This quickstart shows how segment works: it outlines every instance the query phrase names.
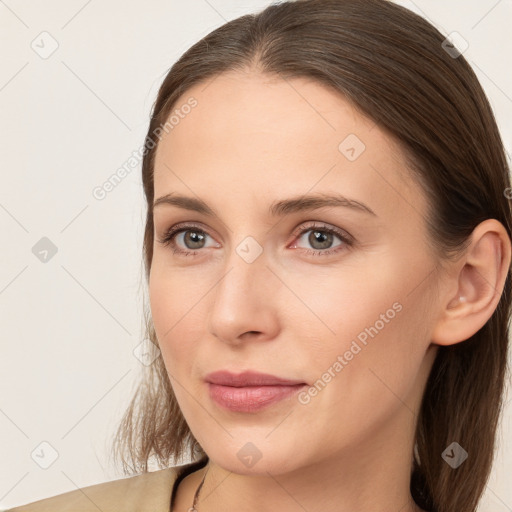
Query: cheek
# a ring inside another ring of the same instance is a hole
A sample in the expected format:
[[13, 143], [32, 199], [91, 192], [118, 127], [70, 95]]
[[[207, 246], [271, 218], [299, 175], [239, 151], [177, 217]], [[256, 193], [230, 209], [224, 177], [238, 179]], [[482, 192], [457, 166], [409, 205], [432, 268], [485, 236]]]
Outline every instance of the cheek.
[[168, 272], [159, 265], [153, 264], [150, 275], [149, 284], [149, 296], [151, 312], [153, 323], [164, 362], [169, 372], [173, 374], [184, 373], [190, 367], [194, 357], [195, 340], [200, 339], [202, 326], [204, 319], [200, 318], [201, 307], [198, 301], [204, 291], [200, 292], [190, 285], [195, 280], [186, 278], [178, 272]]
[[295, 325], [298, 330], [303, 330], [319, 340], [315, 349], [340, 354], [349, 349], [352, 340], [358, 336], [362, 343], [371, 335], [366, 331], [376, 324], [379, 332], [397, 317], [405, 296], [403, 292], [403, 271], [399, 270], [400, 264], [382, 253], [378, 263], [357, 257], [349, 258], [339, 267], [313, 272], [291, 273], [283, 278], [294, 292], [295, 298], [285, 289], [280, 296], [281, 304], [289, 304], [285, 308], [293, 318], [288, 319], [289, 325]]
[[[419, 333], [411, 325], [410, 309], [406, 305], [387, 323], [369, 322], [365, 330], [347, 320], [353, 331], [365, 336], [341, 337], [338, 342], [317, 352], [312, 360], [312, 374], [316, 376], [303, 399], [300, 420], [308, 432], [324, 432], [323, 442], [328, 446], [358, 445], [379, 434], [393, 418], [403, 418], [407, 421], [414, 418], [415, 403], [420, 382], [418, 375], [424, 354], [412, 336]], [[340, 428], [326, 429], [326, 425], [339, 425]]]
[[[429, 341], [428, 333], [431, 324], [428, 301], [430, 290], [426, 287], [427, 281], [415, 288], [422, 275], [427, 275], [430, 268], [427, 260], [412, 266], [395, 255], [385, 258], [383, 254], [377, 264], [365, 266], [363, 271], [355, 265], [349, 273], [344, 268], [342, 276], [336, 279], [316, 279], [316, 287], [312, 289], [310, 280], [303, 281], [302, 294], [306, 289], [323, 291], [310, 295], [308, 303], [322, 321], [314, 323], [316, 332], [308, 332], [316, 344], [307, 346], [311, 356], [311, 375], [317, 391], [312, 391], [311, 402], [323, 403], [322, 409], [328, 416], [337, 417], [344, 412], [349, 414], [344, 421], [354, 422], [363, 421], [368, 414], [380, 415], [394, 408], [403, 406], [402, 400], [412, 393]], [[324, 327], [329, 326], [331, 333]]]

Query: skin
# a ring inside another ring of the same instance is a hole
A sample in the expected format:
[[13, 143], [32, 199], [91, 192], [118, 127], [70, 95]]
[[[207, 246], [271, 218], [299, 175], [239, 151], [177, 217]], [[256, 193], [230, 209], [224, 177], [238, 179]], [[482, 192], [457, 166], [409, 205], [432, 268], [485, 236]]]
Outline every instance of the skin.
[[[501, 223], [489, 218], [475, 229], [471, 245], [458, 260], [442, 266], [427, 237], [425, 221], [427, 203], [421, 188], [412, 180], [397, 144], [387, 133], [352, 107], [344, 97], [316, 82], [301, 78], [285, 80], [251, 70], [221, 74], [208, 84], [198, 84], [184, 93], [176, 108], [193, 96], [199, 104], [159, 141], [155, 162], [155, 199], [172, 192], [202, 199], [219, 213], [219, 219], [171, 205], [160, 205], [154, 210], [155, 239], [149, 286], [152, 316], [162, 355], [178, 402], [191, 431], [211, 459], [197, 508], [201, 512], [219, 510], [296, 512], [419, 511], [408, 491], [416, 422], [423, 390], [439, 346], [462, 342], [483, 326], [496, 308], [510, 262], [510, 241]], [[305, 405], [294, 396], [253, 414], [223, 410], [210, 399], [204, 378], [207, 373], [224, 368], [238, 373], [249, 368], [314, 385], [361, 332], [374, 325], [397, 302], [402, 307], [350, 361]], [[271, 202], [304, 194], [337, 192], [368, 205], [376, 215], [336, 206], [269, 217]], [[183, 235], [198, 233], [196, 227], [174, 239], [178, 249], [198, 252], [191, 256], [178, 254], [158, 241], [170, 227], [184, 221], [197, 223], [205, 238], [202, 245]], [[175, 511], [188, 511], [206, 468], [187, 476], [178, 487]], [[334, 235], [329, 246], [312, 238], [311, 221], [344, 231], [355, 240], [351, 247]], [[367, 147], [353, 162], [337, 147], [350, 134], [355, 134]], [[250, 264], [235, 251], [248, 235], [256, 240], [263, 252]], [[250, 441], [262, 456], [251, 468], [242, 463], [236, 454]], [[307, 252], [336, 250], [330, 255]]]

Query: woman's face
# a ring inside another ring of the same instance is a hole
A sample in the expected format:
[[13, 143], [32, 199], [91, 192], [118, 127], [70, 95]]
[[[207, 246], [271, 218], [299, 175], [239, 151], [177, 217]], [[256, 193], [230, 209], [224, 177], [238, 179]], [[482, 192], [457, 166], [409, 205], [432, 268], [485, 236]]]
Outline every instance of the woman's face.
[[[400, 152], [389, 137], [370, 120], [358, 113], [344, 98], [314, 81], [303, 79], [282, 80], [256, 73], [232, 73], [217, 76], [211, 83], [194, 86], [179, 99], [171, 129], [161, 137], [155, 160], [155, 201], [168, 194], [190, 198], [187, 204], [160, 203], [154, 210], [155, 238], [149, 286], [152, 316], [161, 351], [178, 403], [192, 432], [212, 461], [239, 473], [285, 472], [339, 455], [360, 459], [368, 452], [410, 453], [417, 410], [437, 347], [429, 342], [435, 319], [436, 260], [427, 239], [425, 222], [426, 200], [421, 190], [411, 181]], [[243, 410], [250, 394], [236, 406], [228, 407], [211, 398], [206, 376], [220, 369], [237, 374], [250, 369], [307, 384], [285, 397], [261, 407]], [[161, 243], [169, 229], [179, 224], [181, 229], [169, 246]], [[345, 197], [349, 201], [320, 205], [328, 196]], [[199, 201], [207, 205], [212, 214], [192, 208]]]

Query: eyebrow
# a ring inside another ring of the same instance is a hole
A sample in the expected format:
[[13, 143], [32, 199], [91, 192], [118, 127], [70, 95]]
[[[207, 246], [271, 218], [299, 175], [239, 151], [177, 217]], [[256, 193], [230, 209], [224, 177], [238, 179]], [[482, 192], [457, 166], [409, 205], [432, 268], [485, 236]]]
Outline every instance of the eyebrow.
[[[314, 210], [326, 207], [344, 207], [355, 211], [377, 216], [373, 210], [365, 204], [359, 201], [347, 198], [339, 194], [316, 194], [312, 195], [304, 195], [276, 201], [271, 204], [269, 208], [269, 215], [273, 217], [283, 216], [289, 214], [297, 212]], [[219, 217], [218, 213], [205, 202], [198, 198], [190, 197], [171, 193], [160, 197], [153, 203], [153, 208], [166, 204], [192, 211], [211, 217]]]

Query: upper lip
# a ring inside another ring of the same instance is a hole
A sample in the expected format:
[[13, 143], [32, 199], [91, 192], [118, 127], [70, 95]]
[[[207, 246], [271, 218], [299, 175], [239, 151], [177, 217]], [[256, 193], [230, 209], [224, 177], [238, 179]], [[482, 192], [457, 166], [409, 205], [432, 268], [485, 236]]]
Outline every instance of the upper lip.
[[205, 377], [205, 381], [215, 384], [236, 387], [264, 385], [290, 385], [305, 384], [305, 382], [300, 380], [295, 380], [285, 379], [269, 374], [253, 371], [246, 371], [239, 374], [235, 374], [231, 372], [223, 370], [210, 373]]

